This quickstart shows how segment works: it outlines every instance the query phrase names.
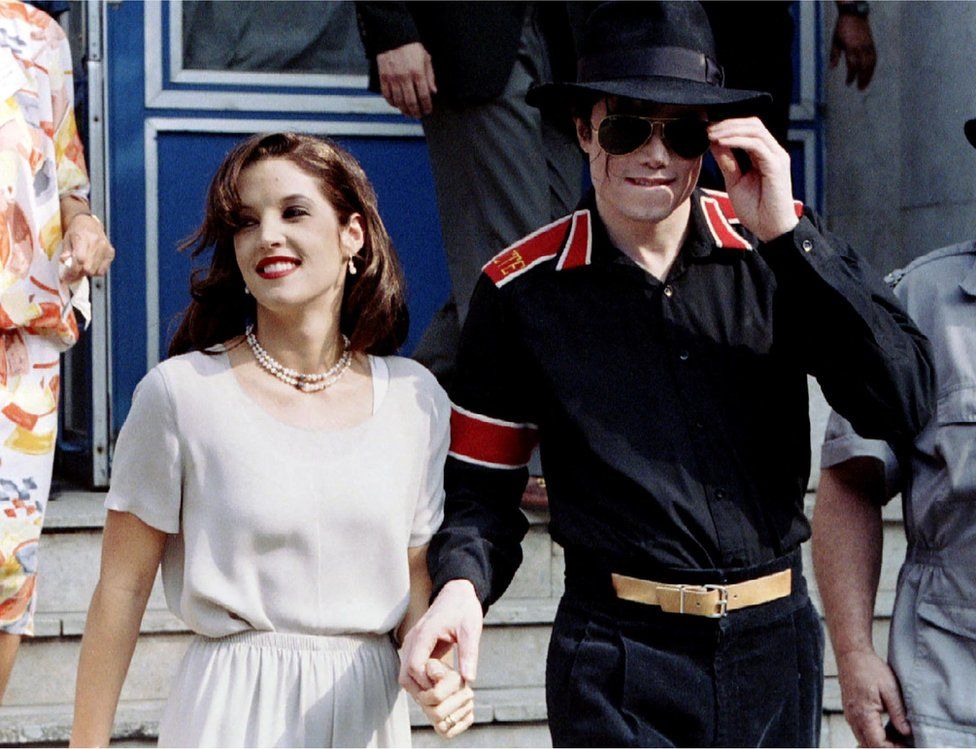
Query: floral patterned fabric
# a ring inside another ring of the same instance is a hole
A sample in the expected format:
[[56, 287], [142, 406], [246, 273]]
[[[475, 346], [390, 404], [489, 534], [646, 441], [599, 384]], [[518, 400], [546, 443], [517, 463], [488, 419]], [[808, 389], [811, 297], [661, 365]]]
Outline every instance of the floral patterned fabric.
[[37, 547], [49, 490], [56, 437], [59, 382], [59, 354], [78, 339], [78, 327], [70, 307], [68, 290], [59, 277], [59, 259], [62, 241], [60, 199], [68, 195], [87, 197], [89, 184], [73, 111], [73, 84], [70, 49], [63, 31], [48, 15], [19, 1], [0, 0], [0, 245], [0, 631], [32, 635], [37, 567]]

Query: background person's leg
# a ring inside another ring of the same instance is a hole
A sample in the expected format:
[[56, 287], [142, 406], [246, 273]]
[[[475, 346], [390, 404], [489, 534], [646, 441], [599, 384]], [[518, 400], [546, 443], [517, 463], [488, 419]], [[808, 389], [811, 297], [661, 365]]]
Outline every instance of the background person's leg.
[[0, 634], [0, 693], [5, 691], [21, 635], [33, 636], [37, 580], [39, 539], [50, 488], [57, 428], [57, 409], [59, 385], [59, 350], [49, 339], [15, 330], [0, 332], [0, 356], [5, 356], [6, 378], [1, 386], [6, 405], [0, 415]]
[[21, 639], [19, 635], [14, 635], [3, 632], [0, 632], [0, 704], [2, 704], [3, 699]]
[[[451, 361], [476, 283], [485, 263], [510, 244], [571, 210], [579, 198], [582, 164], [578, 149], [567, 133], [544, 122], [540, 111], [524, 102], [529, 86], [548, 79], [549, 71], [542, 40], [530, 16], [524, 29], [520, 49], [506, 88], [498, 98], [488, 103], [468, 105], [437, 101], [433, 112], [423, 120], [435, 184], [442, 234], [452, 286], [452, 298], [434, 319], [413, 356], [428, 366], [441, 379], [448, 375], [442, 362]], [[451, 325], [451, 302], [456, 326]]]

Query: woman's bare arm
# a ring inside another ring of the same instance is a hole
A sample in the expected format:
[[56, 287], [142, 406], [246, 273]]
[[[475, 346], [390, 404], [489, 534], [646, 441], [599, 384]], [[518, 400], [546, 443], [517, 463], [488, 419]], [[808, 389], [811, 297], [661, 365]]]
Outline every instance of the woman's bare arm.
[[82, 643], [77, 679], [71, 746], [108, 746], [118, 700], [129, 666], [139, 632], [141, 622], [160, 562], [167, 534], [148, 525], [131, 513], [109, 510], [103, 536], [100, 577], [91, 602]]

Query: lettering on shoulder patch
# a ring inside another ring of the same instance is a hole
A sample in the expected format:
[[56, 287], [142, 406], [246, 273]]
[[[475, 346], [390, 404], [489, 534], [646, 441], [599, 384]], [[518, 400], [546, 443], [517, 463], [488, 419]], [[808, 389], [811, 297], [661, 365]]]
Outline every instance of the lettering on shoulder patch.
[[489, 276], [496, 286], [500, 287], [537, 265], [557, 256], [561, 251], [572, 224], [574, 216], [571, 214], [541, 228], [520, 240], [494, 257], [483, 268], [483, 272]]

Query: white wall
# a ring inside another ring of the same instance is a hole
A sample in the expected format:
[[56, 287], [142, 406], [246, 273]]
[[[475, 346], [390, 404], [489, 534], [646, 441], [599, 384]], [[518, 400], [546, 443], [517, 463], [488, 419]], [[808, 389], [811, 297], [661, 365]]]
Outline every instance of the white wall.
[[[976, 3], [936, 2], [875, 2], [871, 2], [871, 23], [879, 58], [873, 82], [865, 92], [844, 85], [843, 69], [825, 71], [825, 128], [827, 211], [831, 226], [885, 272], [937, 247], [976, 237], [976, 154], [962, 134], [963, 121], [976, 116]], [[828, 55], [835, 14], [833, 3], [825, 4], [824, 60]]]

